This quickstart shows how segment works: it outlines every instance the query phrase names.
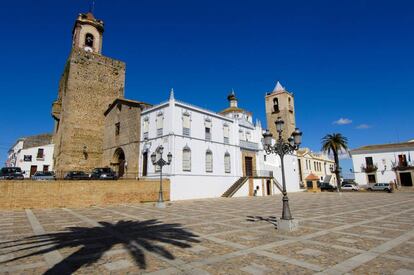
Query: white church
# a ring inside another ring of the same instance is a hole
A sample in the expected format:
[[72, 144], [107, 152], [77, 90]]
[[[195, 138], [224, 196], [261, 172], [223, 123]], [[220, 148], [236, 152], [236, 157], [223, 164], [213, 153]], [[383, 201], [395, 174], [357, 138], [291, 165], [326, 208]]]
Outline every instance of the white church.
[[[169, 152], [173, 155], [171, 164], [163, 167], [163, 177], [170, 179], [170, 200], [177, 200], [201, 198], [249, 196], [264, 196], [279, 193], [282, 180], [279, 155], [266, 155], [263, 149], [262, 140], [263, 129], [260, 122], [253, 123], [253, 117], [251, 113], [239, 107], [236, 95], [232, 91], [228, 97], [229, 107], [218, 113], [177, 100], [172, 90], [169, 100], [142, 111], [141, 116], [141, 140], [139, 158], [140, 173], [138, 178], [158, 178], [160, 174], [159, 167], [152, 164], [150, 157], [162, 145], [164, 149], [163, 159], [166, 159]], [[297, 154], [285, 156], [285, 169], [287, 192], [300, 191]], [[287, 95], [294, 97], [278, 83], [274, 90], [270, 94], [274, 97], [280, 97], [278, 102], [282, 102]]]

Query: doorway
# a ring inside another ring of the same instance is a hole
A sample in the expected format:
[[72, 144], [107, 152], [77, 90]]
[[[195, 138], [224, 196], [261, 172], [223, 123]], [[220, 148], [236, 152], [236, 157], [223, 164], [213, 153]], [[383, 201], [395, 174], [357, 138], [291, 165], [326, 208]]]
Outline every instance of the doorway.
[[253, 158], [251, 157], [245, 157], [245, 175], [249, 177], [252, 177], [253, 175]]
[[125, 173], [125, 155], [124, 151], [120, 148], [117, 148], [115, 152], [113, 158], [113, 165], [115, 165], [115, 170], [117, 170], [118, 176], [119, 177], [123, 177]]
[[143, 165], [142, 176], [147, 176], [148, 162], [148, 153], [147, 151], [143, 153]]
[[271, 187], [271, 180], [267, 180], [266, 183], [267, 190], [266, 188], [267, 192], [267, 195], [271, 195], [272, 192]]
[[32, 165], [30, 168], [30, 177], [32, 177], [37, 171], [37, 166], [36, 165]]
[[412, 180], [411, 173], [409, 172], [403, 172], [405, 173], [400, 173], [400, 176], [401, 186], [413, 186], [413, 182]]

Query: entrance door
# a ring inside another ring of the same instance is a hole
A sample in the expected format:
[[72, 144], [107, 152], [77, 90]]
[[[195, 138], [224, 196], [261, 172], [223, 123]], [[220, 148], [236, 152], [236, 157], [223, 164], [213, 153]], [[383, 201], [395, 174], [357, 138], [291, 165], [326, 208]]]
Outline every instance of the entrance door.
[[30, 169], [30, 177], [36, 173], [37, 171], [37, 166], [36, 165], [32, 165]]
[[271, 195], [271, 190], [272, 192], [271, 187], [271, 180], [267, 180], [266, 182], [267, 190], [267, 195]]
[[125, 160], [120, 160], [118, 174], [119, 177], [123, 177], [125, 170]]
[[143, 165], [142, 176], [147, 176], [147, 172], [148, 160], [148, 152], [144, 152], [143, 155]]
[[403, 172], [405, 173], [400, 173], [400, 178], [402, 187], [403, 186], [413, 186], [413, 182], [412, 180], [411, 173], [409, 172]]
[[246, 176], [253, 176], [253, 158], [251, 157], [245, 157], [245, 170]]

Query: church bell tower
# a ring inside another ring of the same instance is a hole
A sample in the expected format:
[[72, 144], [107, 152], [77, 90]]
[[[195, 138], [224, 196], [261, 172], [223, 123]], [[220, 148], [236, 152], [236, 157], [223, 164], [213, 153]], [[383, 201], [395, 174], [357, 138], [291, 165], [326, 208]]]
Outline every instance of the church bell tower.
[[293, 93], [288, 92], [278, 81], [275, 87], [272, 92], [266, 93], [265, 100], [265, 107], [266, 113], [267, 127], [270, 131], [274, 138], [277, 139], [279, 134], [277, 132], [275, 123], [276, 119], [281, 118], [284, 122], [284, 128], [282, 133], [282, 137], [285, 141], [289, 138], [295, 129], [295, 119], [294, 98]]
[[54, 154], [54, 165], [57, 176], [62, 177], [66, 171], [78, 170], [87, 172], [102, 165], [104, 126], [104, 112], [115, 99], [124, 97], [125, 69], [125, 63], [102, 55], [102, 41], [104, 29], [104, 21], [95, 18], [92, 12], [78, 14], [72, 32], [72, 48], [59, 83], [59, 87], [57, 99], [52, 105], [52, 116], [55, 121], [55, 127], [53, 141], [55, 145]]
[[102, 41], [104, 29], [104, 24], [102, 20], [96, 19], [92, 13], [88, 12], [89, 13], [79, 15], [74, 25], [72, 33], [73, 47], [84, 49], [86, 51], [101, 54], [102, 48]]

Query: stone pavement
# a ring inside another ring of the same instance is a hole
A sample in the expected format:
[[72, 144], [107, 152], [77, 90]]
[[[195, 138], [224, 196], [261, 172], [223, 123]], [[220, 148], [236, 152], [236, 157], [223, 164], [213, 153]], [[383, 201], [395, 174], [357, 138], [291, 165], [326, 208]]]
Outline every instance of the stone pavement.
[[0, 274], [65, 274], [69, 273], [84, 274], [137, 274], [141, 273], [158, 274], [380, 274], [414, 274], [414, 193], [360, 193], [302, 193], [290, 194], [291, 209], [294, 217], [300, 220], [300, 230], [284, 234], [275, 229], [275, 218], [281, 214], [281, 196], [244, 198], [197, 200], [170, 203], [166, 209], [157, 209], [151, 204], [120, 205], [107, 207], [96, 207], [77, 209], [54, 209], [11, 211], [0, 211]]

